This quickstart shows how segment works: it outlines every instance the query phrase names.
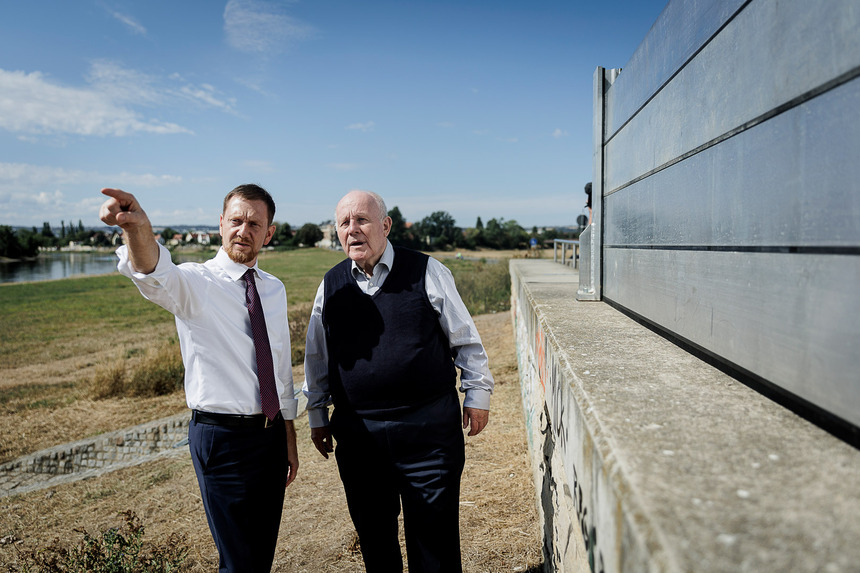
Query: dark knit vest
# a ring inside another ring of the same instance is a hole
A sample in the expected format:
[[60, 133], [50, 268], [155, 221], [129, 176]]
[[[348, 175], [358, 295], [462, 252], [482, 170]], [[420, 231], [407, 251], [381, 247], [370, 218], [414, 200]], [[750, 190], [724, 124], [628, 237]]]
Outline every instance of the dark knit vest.
[[393, 267], [380, 289], [371, 297], [360, 290], [351, 274], [351, 260], [347, 259], [330, 270], [324, 277], [325, 301], [322, 317], [329, 356], [329, 386], [334, 406], [366, 416], [383, 415], [425, 404], [452, 390], [457, 382], [450, 346], [426, 293], [425, 280], [428, 256], [412, 250], [396, 247]]

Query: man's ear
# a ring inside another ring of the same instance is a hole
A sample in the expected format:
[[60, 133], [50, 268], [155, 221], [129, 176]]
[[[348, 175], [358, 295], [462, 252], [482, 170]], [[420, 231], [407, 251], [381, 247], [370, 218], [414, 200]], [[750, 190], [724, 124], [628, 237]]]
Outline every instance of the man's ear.
[[277, 225], [273, 224], [268, 227], [266, 237], [264, 241], [263, 245], [268, 245], [268, 244], [271, 240], [272, 239], [276, 229], [276, 226]]

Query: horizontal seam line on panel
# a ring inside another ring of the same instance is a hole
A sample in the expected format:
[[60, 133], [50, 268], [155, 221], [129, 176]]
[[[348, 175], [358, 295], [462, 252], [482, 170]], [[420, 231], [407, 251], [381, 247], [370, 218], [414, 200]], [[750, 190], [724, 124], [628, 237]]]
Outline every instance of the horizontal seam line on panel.
[[604, 249], [656, 250], [677, 251], [725, 252], [750, 253], [808, 254], [831, 255], [860, 255], [860, 246], [778, 246], [774, 245], [752, 246], [697, 245], [646, 245], [624, 244], [605, 244]]
[[603, 195], [605, 197], [631, 186], [657, 173], [742, 133], [759, 125], [857, 78], [860, 74], [860, 65], [808, 91], [772, 109], [685, 153], [619, 186]]
[[648, 97], [631, 115], [603, 144], [605, 146], [653, 100], [663, 89], [673, 81], [675, 77], [711, 43], [753, 0], [746, 0], [726, 21], [715, 30], [713, 34], [709, 37], [660, 85], [651, 96]]

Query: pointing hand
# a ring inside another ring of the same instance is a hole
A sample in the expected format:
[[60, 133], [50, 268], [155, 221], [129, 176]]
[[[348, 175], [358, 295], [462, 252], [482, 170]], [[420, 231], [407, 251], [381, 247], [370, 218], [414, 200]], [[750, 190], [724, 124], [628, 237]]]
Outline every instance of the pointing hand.
[[106, 224], [112, 226], [118, 226], [127, 230], [146, 225], [150, 222], [147, 216], [138, 202], [133, 195], [118, 189], [106, 188], [101, 190], [103, 194], [109, 197], [101, 206], [99, 215], [101, 220]]

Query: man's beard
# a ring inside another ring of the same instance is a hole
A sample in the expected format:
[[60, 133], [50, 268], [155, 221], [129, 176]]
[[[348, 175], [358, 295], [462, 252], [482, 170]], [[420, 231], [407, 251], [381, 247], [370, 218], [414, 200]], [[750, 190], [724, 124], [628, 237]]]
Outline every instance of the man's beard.
[[245, 241], [240, 237], [236, 239], [226, 246], [225, 250], [231, 260], [240, 264], [246, 264], [255, 260], [258, 253], [258, 251], [254, 250], [252, 245], [251, 251], [240, 251], [234, 248], [235, 243], [241, 243], [250, 244], [249, 242]]

